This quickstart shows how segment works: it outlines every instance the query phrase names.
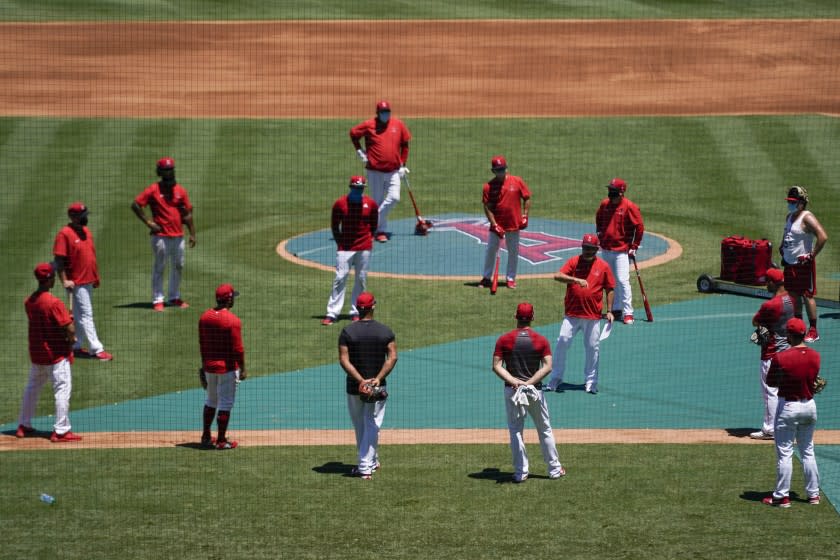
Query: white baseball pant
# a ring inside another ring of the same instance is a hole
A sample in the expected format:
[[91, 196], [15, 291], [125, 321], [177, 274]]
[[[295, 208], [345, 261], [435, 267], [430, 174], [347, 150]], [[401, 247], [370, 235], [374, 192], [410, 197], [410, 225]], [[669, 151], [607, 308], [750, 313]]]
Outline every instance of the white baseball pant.
[[778, 402], [778, 388], [774, 387], [768, 386], [766, 382], [768, 373], [770, 368], [771, 359], [760, 360], [760, 382], [762, 390], [762, 395], [765, 406], [762, 429], [765, 434], [773, 434], [776, 413]]
[[599, 359], [600, 320], [596, 320], [565, 316], [562, 322], [553, 357], [552, 372], [548, 384], [551, 389], [556, 389], [563, 381], [566, 364], [566, 358], [567, 352], [577, 332], [582, 331], [584, 336], [585, 360], [584, 369], [585, 387], [586, 391], [597, 391]]
[[[523, 434], [526, 416], [517, 416], [518, 405], [513, 405], [512, 398], [516, 390], [512, 387], [504, 386], [504, 393], [507, 418], [514, 469], [514, 479], [523, 480], [529, 473], [529, 463]], [[549, 414], [544, 398], [543, 392], [539, 391], [540, 401], [528, 401], [527, 410], [537, 430], [542, 454], [544, 460], [548, 466], [549, 476], [555, 476], [560, 474], [562, 467], [550, 423]]]
[[[520, 231], [510, 231], [505, 233], [505, 243], [508, 256], [506, 268], [506, 279], [510, 281], [515, 280], [517, 271], [518, 262]], [[482, 274], [482, 278], [492, 278], [495, 267], [495, 260], [501, 244], [501, 240], [495, 233], [489, 232], [487, 248]]]
[[358, 296], [365, 290], [367, 271], [371, 255], [371, 250], [364, 251], [337, 251], [336, 262], [336, 274], [327, 306], [326, 315], [334, 319], [340, 314], [344, 304], [347, 278], [349, 274], [351, 265], [354, 267], [355, 275], [354, 288], [353, 286], [350, 315], [358, 315], [358, 311], [355, 305]]
[[378, 219], [378, 232], [388, 232], [388, 215], [393, 207], [400, 201], [401, 181], [397, 170], [390, 172], [385, 172], [368, 169], [367, 172], [368, 184], [370, 188], [371, 196], [377, 204], [379, 208]]
[[180, 290], [181, 276], [185, 261], [185, 245], [183, 237], [171, 237], [152, 235], [151, 242], [154, 258], [152, 281], [153, 303], [164, 303], [163, 276], [167, 259], [170, 261], [170, 270], [168, 292], [168, 300], [181, 299]]
[[782, 498], [789, 495], [792, 472], [792, 460], [794, 441], [796, 441], [800, 454], [800, 459], [803, 467], [806, 493], [809, 498], [819, 494], [819, 474], [814, 452], [813, 436], [817, 419], [816, 405], [813, 399], [805, 401], [788, 401], [779, 397], [775, 427], [775, 439], [778, 463], [777, 468], [777, 481], [775, 490], [773, 494], [774, 498]]
[[71, 431], [71, 425], [69, 419], [69, 404], [72, 388], [72, 378], [70, 362], [65, 358], [55, 364], [47, 365], [32, 364], [27, 384], [23, 395], [19, 423], [24, 426], [31, 427], [31, 420], [35, 413], [41, 389], [48, 378], [52, 383], [56, 410], [55, 417], [54, 430], [59, 436]]
[[600, 249], [600, 257], [608, 263], [615, 277], [616, 282], [613, 307], [617, 310], [619, 305], [624, 316], [633, 315], [634, 310], [632, 303], [632, 290], [630, 280], [630, 272], [629, 257], [627, 251], [613, 251]]
[[231, 411], [235, 401], [235, 395], [237, 387], [237, 381], [239, 377], [239, 370], [233, 370], [220, 374], [207, 372], [205, 375], [207, 380], [207, 392], [205, 406], [223, 411]]
[[357, 469], [360, 473], [369, 474], [373, 472], [378, 459], [378, 440], [386, 406], [386, 400], [377, 401], [372, 403], [363, 402], [358, 395], [347, 394], [347, 402], [349, 414], [354, 428], [358, 455]]
[[92, 284], [86, 284], [81, 286], [77, 285], [73, 288], [71, 297], [73, 298], [73, 315], [77, 337], [77, 341], [74, 345], [74, 350], [81, 349], [85, 340], [88, 344], [88, 351], [94, 355], [102, 351], [104, 348], [98, 337], [97, 332], [93, 318], [92, 295], [94, 289]]

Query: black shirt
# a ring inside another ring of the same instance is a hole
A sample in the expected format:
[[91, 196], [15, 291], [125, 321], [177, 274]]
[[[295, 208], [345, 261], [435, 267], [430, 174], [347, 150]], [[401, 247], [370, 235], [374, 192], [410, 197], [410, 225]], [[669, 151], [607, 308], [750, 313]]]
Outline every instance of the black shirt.
[[[387, 326], [374, 320], [363, 320], [352, 323], [343, 329], [339, 336], [339, 346], [347, 346], [350, 361], [353, 365], [365, 379], [374, 378], [380, 371], [387, 356], [387, 348], [390, 343], [395, 340], [395, 335]], [[346, 381], [346, 390], [348, 394], [358, 394], [358, 382], [348, 374]], [[380, 385], [385, 386], [387, 382], [383, 379]]]

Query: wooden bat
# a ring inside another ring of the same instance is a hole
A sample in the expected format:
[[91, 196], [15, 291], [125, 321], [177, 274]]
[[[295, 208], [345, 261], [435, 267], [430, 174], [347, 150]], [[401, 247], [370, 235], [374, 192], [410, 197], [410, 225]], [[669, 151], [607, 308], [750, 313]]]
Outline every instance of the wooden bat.
[[646, 313], [646, 317], [648, 322], [653, 322], [653, 315], [651, 309], [644, 287], [638, 266], [635, 257], [630, 257], [633, 262], [639, 285], [640, 291], [642, 295], [643, 299], [644, 307]]
[[496, 257], [495, 269], [490, 290], [490, 295], [495, 295], [497, 291], [498, 285], [498, 281], [500, 261], [500, 256]]
[[417, 221], [414, 234], [423, 236], [427, 235], [428, 230], [433, 226], [432, 222], [428, 220], [424, 220], [420, 212], [414, 196], [407, 176], [402, 178], [405, 182], [415, 213]]

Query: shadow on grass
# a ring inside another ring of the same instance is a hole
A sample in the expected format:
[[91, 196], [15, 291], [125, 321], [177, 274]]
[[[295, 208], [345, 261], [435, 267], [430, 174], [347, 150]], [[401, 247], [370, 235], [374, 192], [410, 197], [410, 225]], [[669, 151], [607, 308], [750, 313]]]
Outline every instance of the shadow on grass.
[[115, 305], [112, 307], [119, 309], [146, 309], [150, 310], [153, 308], [153, 304], [150, 302], [133, 302], [130, 303]]
[[199, 451], [215, 451], [215, 446], [211, 445], [207, 446], [203, 445], [199, 442], [186, 442], [175, 444], [175, 447], [198, 450]]
[[[752, 491], [745, 491], [740, 496], [741, 499], [747, 501], [751, 501], [760, 503], [765, 497], [772, 495], [773, 490], [763, 491], [764, 492]], [[791, 502], [797, 502], [808, 503], [807, 498], [800, 497], [797, 492], [790, 492], [789, 495]]]
[[[759, 430], [761, 428], [745, 428], [726, 428], [725, 430], [730, 437], [741, 438], [749, 438], [750, 434]], [[765, 440], [771, 442], [774, 440]]]
[[492, 481], [498, 484], [502, 484], [513, 483], [513, 473], [502, 471], [497, 468], [484, 468], [482, 471], [468, 474], [468, 477], [475, 479]]
[[356, 477], [354, 470], [356, 465], [335, 461], [336, 462], [327, 462], [322, 465], [313, 467], [312, 470], [317, 473], [321, 474], [336, 475], [347, 477]]

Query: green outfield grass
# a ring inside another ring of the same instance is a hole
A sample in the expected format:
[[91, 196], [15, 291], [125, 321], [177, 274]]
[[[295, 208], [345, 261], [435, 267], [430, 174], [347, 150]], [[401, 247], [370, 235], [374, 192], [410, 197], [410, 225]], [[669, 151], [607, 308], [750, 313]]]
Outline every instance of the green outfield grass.
[[[510, 458], [506, 445], [385, 446], [382, 452], [383, 469], [370, 482], [343, 476], [354, 458], [349, 447], [246, 448], [227, 453], [179, 449], [4, 453], [3, 470], [16, 484], [6, 486], [0, 506], [0, 529], [4, 535], [3, 558], [111, 559], [120, 557], [197, 559], [218, 558], [551, 558], [755, 558], [796, 547], [809, 559], [835, 559], [840, 551], [836, 513], [827, 502], [815, 507], [795, 497], [793, 507], [783, 511], [756, 503], [774, 484], [772, 446], [587, 445], [561, 446], [560, 453], [569, 475], [558, 481], [547, 480], [537, 446], [530, 446], [534, 476], [523, 485], [509, 484]], [[37, 500], [42, 491], [57, 497], [52, 507]], [[801, 484], [801, 471], [797, 466], [793, 484]]]

